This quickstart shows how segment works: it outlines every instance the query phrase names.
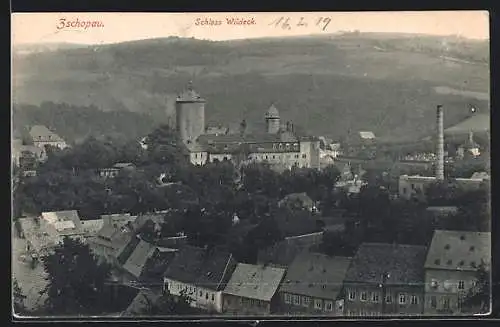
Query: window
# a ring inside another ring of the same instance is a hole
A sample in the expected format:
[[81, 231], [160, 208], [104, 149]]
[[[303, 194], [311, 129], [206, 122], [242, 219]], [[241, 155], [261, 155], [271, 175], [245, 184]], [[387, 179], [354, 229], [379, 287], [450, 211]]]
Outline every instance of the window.
[[386, 303], [392, 303], [392, 296], [389, 294], [387, 294], [385, 299]]
[[195, 156], [196, 160], [198, 158], [198, 154], [196, 152]]
[[211, 296], [211, 300], [214, 301], [215, 301], [215, 298], [213, 293]]
[[208, 301], [208, 293], [207, 294], [206, 292], [205, 297]]
[[302, 304], [304, 307], [308, 307], [310, 303], [310, 298], [306, 296], [303, 296], [302, 299]]
[[229, 298], [227, 299], [226, 300], [226, 304], [229, 305], [231, 304], [231, 302]]
[[306, 154], [302, 154], [302, 158], [305, 159], [306, 158]]
[[201, 290], [199, 293], [200, 298], [201, 297], [202, 297], [203, 294]]
[[325, 301], [325, 310], [328, 311], [333, 311], [333, 302], [331, 301]]
[[356, 295], [354, 291], [349, 291], [349, 292], [348, 296], [349, 300], [355, 300], [355, 295]]
[[437, 307], [437, 301], [436, 296], [431, 296], [430, 300], [431, 308], [436, 309]]
[[300, 297], [297, 295], [293, 295], [293, 301], [295, 305], [300, 305]]
[[360, 298], [361, 301], [367, 301], [367, 294], [366, 292], [362, 292]]
[[322, 305], [322, 300], [320, 299], [315, 299], [315, 309], [322, 310], [323, 304]]
[[475, 249], [475, 247], [474, 246], [470, 246], [470, 247], [469, 251], [473, 252]]
[[275, 155], [274, 156], [273, 154], [272, 159], [275, 159]]
[[449, 309], [450, 307], [450, 300], [449, 298], [445, 296], [444, 298], [443, 296], [443, 309]]
[[435, 265], [440, 265], [440, 259], [437, 259], [434, 261]]
[[267, 154], [265, 157], [266, 161], [268, 158]]
[[403, 188], [403, 194], [407, 194], [407, 188]]
[[461, 279], [458, 283], [458, 288], [459, 290], [463, 290], [465, 287], [465, 282], [462, 280]]
[[435, 289], [438, 287], [438, 281], [434, 279], [432, 279], [431, 282], [431, 287]]
[[415, 305], [418, 304], [418, 297], [416, 295], [412, 295], [411, 300], [411, 304]]
[[292, 303], [291, 295], [287, 293], [284, 294], [284, 299], [285, 303], [290, 304]]
[[373, 292], [372, 295], [372, 302], [377, 303], [379, 302], [379, 293], [377, 292]]
[[400, 293], [399, 296], [399, 302], [400, 306], [401, 304], [405, 304], [406, 302], [406, 295], [402, 293]]
[[412, 183], [411, 185], [411, 189], [414, 190], [415, 190], [415, 184]]
[[299, 157], [298, 153], [297, 155], [296, 153], [295, 158], [298, 159]]

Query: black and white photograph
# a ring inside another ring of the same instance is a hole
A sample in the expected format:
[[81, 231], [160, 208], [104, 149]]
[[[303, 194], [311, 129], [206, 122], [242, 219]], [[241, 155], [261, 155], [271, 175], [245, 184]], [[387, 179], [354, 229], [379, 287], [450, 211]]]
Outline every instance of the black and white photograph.
[[490, 60], [489, 14], [485, 11], [306, 12], [98, 13], [12, 13], [11, 75], [12, 315], [17, 319], [50, 318], [190, 319], [277, 318], [387, 319], [491, 316], [491, 247]]

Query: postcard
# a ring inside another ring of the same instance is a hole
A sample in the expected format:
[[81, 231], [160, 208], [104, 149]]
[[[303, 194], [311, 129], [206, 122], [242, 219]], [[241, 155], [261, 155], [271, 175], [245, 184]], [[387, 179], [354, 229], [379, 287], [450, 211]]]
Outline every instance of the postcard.
[[418, 12], [371, 12], [37, 13], [12, 13], [12, 251], [13, 315], [18, 319], [28, 318], [215, 319], [317, 318], [349, 319], [488, 316], [491, 311], [490, 72], [488, 12], [479, 11], [426, 11]]

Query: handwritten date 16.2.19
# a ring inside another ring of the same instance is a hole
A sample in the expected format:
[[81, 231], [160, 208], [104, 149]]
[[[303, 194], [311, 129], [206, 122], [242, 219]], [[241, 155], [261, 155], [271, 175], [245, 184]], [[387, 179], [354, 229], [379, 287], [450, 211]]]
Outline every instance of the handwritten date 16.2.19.
[[326, 31], [327, 27], [331, 22], [331, 18], [327, 17], [320, 17], [313, 20], [308, 20], [303, 17], [293, 20], [291, 18], [282, 16], [272, 21], [269, 25], [277, 28], [281, 28], [286, 30], [290, 30], [294, 27], [307, 27], [311, 24], [312, 26], [316, 26], [322, 30], [322, 31]]

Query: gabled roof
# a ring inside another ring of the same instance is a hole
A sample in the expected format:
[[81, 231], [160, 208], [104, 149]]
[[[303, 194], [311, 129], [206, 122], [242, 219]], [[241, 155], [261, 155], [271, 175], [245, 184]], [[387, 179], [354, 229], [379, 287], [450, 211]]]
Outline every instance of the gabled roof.
[[426, 254], [426, 247], [420, 246], [396, 244], [374, 243], [363, 243], [360, 246], [350, 265], [345, 278], [346, 282], [359, 283], [374, 283], [378, 284], [382, 282], [384, 274], [389, 273], [390, 277], [385, 282], [390, 285], [423, 285], [424, 281], [424, 265]]
[[481, 264], [482, 259], [486, 263], [490, 263], [491, 253], [491, 233], [483, 232], [450, 231], [448, 230], [436, 230], [434, 234], [430, 245], [425, 264], [425, 269], [464, 270], [474, 271]]
[[179, 252], [167, 269], [164, 275], [167, 278], [215, 290], [219, 290], [223, 287], [227, 267], [232, 259], [232, 255], [226, 251], [215, 249], [207, 250], [191, 246], [184, 246]]
[[146, 242], [141, 239], [137, 245], [123, 265], [123, 268], [135, 277], [138, 278], [140, 277], [147, 262], [154, 253], [156, 249], [154, 245]]
[[223, 292], [226, 294], [242, 297], [266, 301], [270, 301], [276, 292], [285, 274], [285, 269], [272, 267], [268, 266], [239, 263], [236, 268]]
[[326, 299], [336, 299], [342, 287], [346, 273], [352, 258], [342, 257], [330, 257], [324, 254], [303, 252], [296, 257], [292, 264], [288, 268], [280, 290], [282, 292], [284, 292]]

